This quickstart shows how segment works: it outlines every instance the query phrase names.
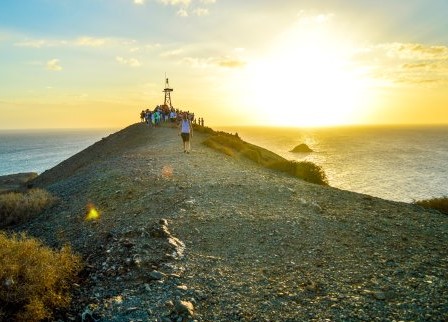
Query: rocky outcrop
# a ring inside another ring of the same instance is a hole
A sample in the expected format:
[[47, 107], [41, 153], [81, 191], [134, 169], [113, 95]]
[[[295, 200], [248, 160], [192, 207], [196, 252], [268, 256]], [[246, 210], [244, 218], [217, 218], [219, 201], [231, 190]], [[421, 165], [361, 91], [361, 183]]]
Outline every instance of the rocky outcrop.
[[305, 153], [314, 152], [309, 146], [303, 143], [298, 145], [289, 152], [300, 153]]

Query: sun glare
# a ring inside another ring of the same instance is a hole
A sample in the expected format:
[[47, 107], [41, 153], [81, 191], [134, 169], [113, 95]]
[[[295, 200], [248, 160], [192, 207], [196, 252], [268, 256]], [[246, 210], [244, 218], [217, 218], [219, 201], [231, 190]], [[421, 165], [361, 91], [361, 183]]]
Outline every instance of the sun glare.
[[86, 205], [87, 211], [85, 219], [87, 221], [94, 221], [99, 219], [100, 215], [98, 211], [93, 204], [89, 203], [88, 202], [87, 207]]
[[368, 80], [364, 78], [361, 70], [350, 60], [353, 50], [347, 42], [342, 41], [333, 33], [323, 27], [311, 28], [298, 24], [293, 29], [286, 32], [273, 47], [269, 54], [248, 67], [249, 96], [252, 104], [259, 111], [257, 120], [279, 126], [315, 126], [348, 124], [356, 121], [363, 112], [363, 104], [372, 99], [368, 94]]

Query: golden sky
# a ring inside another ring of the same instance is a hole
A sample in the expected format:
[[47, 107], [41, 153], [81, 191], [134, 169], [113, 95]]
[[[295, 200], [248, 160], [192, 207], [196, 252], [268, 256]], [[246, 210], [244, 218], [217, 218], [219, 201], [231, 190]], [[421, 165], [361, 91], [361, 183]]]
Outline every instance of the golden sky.
[[324, 0], [320, 1], [290, 0], [268, 1], [196, 0], [30, 0], [2, 3], [0, 18], [0, 129], [124, 127], [139, 120], [139, 111], [163, 103], [165, 73], [174, 89], [172, 100], [174, 107], [193, 111], [211, 126], [240, 125], [298, 126], [316, 126], [358, 124], [448, 124], [448, 0], [375, 1], [365, 0]]

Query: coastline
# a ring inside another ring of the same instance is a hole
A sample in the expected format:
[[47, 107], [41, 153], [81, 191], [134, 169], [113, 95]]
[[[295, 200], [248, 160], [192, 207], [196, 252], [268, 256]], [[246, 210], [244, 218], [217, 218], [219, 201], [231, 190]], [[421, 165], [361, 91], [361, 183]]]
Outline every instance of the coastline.
[[[198, 321], [329, 320], [387, 320], [394, 319], [439, 321], [448, 313], [447, 268], [448, 216], [407, 203], [395, 202], [330, 187], [312, 184], [260, 166], [246, 159], [235, 158], [212, 150], [201, 144], [211, 134], [194, 132], [192, 153], [187, 155], [181, 152], [181, 142], [175, 130], [166, 127], [148, 128], [141, 124], [135, 124], [105, 138], [40, 175], [33, 181], [34, 185], [48, 190], [59, 198], [59, 203], [30, 222], [14, 227], [14, 231], [26, 231], [54, 248], [69, 243], [87, 261], [84, 276], [75, 290], [72, 307], [62, 318], [77, 320], [84, 313], [102, 321], [116, 321], [126, 319], [177, 319], [191, 314]], [[97, 221], [85, 221], [86, 204], [94, 204], [101, 215]], [[191, 310], [181, 309], [181, 302]]]
[[[250, 127], [232, 128], [231, 133], [237, 131], [242, 139], [273, 152], [288, 160], [309, 161], [319, 166], [324, 170], [330, 185], [339, 189], [352, 191], [386, 199], [411, 203], [416, 201], [448, 196], [447, 186], [443, 183], [448, 179], [448, 173], [445, 167], [448, 146], [444, 139], [448, 132], [448, 127], [434, 126], [391, 126], [316, 128], [292, 128]], [[105, 136], [100, 136], [85, 145], [75, 144], [72, 137], [66, 137], [66, 143], [62, 141], [61, 132], [57, 131], [59, 143], [55, 145], [56, 141], [49, 139], [49, 144], [41, 144], [42, 137], [32, 149], [29, 143], [17, 145], [15, 150], [9, 148], [7, 143], [3, 148], [5, 152], [0, 157], [2, 165], [3, 175], [25, 171], [31, 171], [41, 173], [49, 169]], [[288, 152], [295, 146], [304, 142], [315, 151], [309, 154]], [[18, 151], [11, 154], [7, 151]], [[392, 169], [403, 169], [396, 172]], [[80, 136], [86, 138], [86, 133]]]

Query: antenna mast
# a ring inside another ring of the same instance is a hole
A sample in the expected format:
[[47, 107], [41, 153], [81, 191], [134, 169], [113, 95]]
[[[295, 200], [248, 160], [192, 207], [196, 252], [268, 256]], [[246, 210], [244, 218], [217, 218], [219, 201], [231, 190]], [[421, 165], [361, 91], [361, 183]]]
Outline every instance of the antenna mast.
[[173, 89], [169, 87], [169, 81], [165, 74], [165, 87], [163, 91], [165, 94], [164, 105], [167, 107], [172, 108], [171, 98], [170, 94], [173, 90]]

